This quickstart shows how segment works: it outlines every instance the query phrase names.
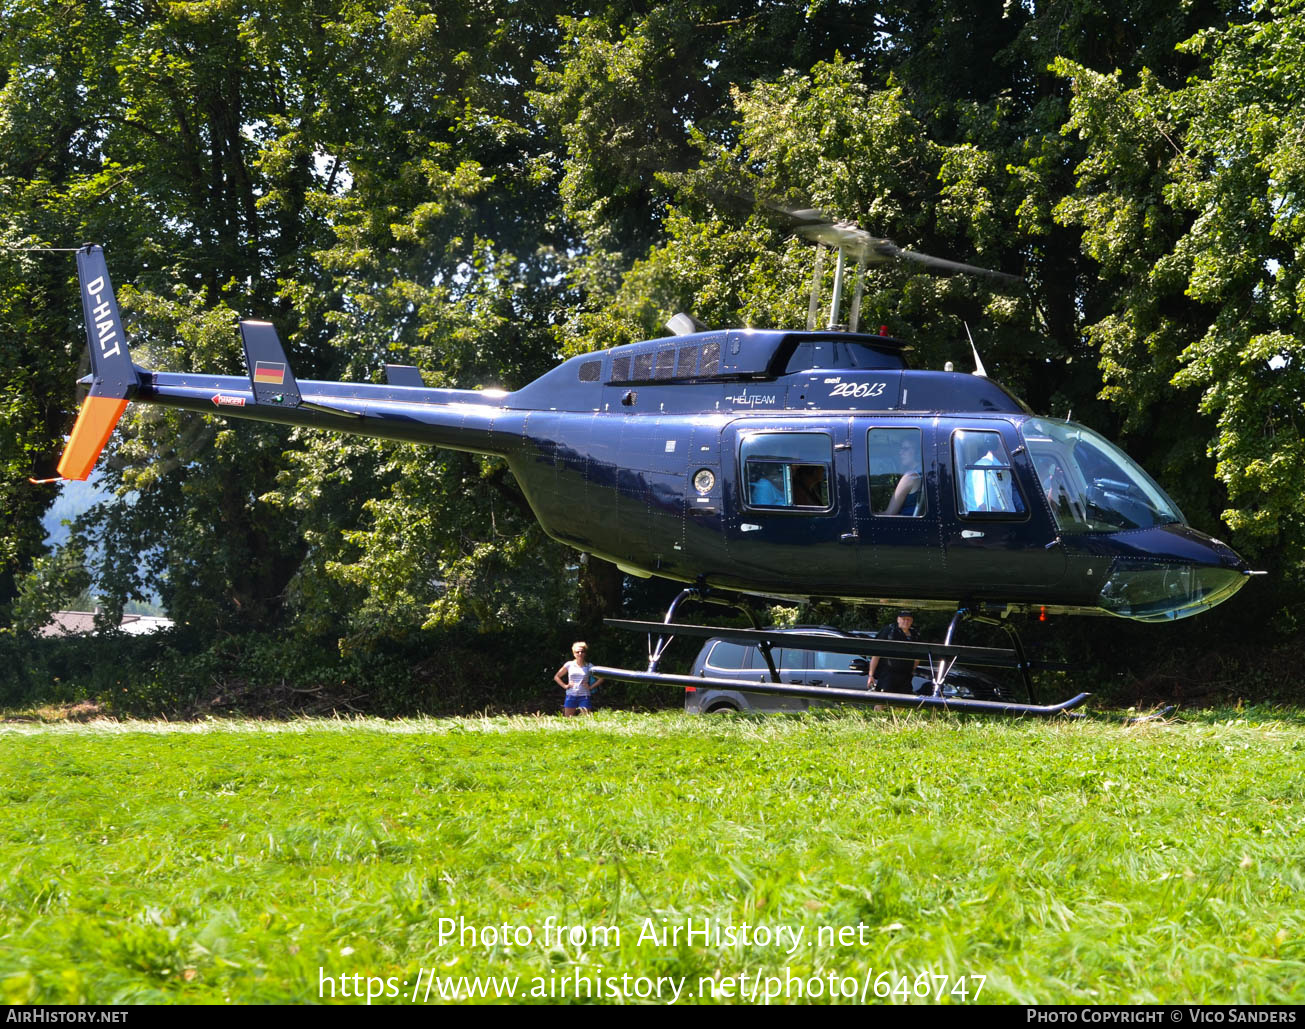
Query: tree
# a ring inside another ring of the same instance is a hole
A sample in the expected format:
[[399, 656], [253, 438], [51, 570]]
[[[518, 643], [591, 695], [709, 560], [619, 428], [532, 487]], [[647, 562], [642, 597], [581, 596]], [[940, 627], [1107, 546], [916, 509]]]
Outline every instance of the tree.
[[[1224, 27], [1238, 4], [1085, 2], [1044, 5], [762, 3], [539, 4], [300, 0], [260, 8], [233, 1], [113, 5], [0, 0], [0, 244], [104, 243], [144, 363], [177, 370], [242, 371], [236, 316], [271, 317], [300, 377], [376, 378], [384, 361], [418, 364], [430, 385], [520, 387], [565, 354], [659, 334], [666, 315], [684, 308], [713, 324], [802, 325], [813, 251], [753, 200], [818, 205], [905, 246], [1025, 275], [1024, 292], [882, 266], [869, 276], [863, 321], [911, 338], [922, 364], [970, 361], [963, 321], [973, 329], [989, 369], [1038, 409], [1074, 415], [1115, 437], [1171, 485], [1196, 523], [1211, 529], [1220, 510], [1267, 554], [1294, 554], [1297, 381], [1295, 281], [1299, 0], [1259, 9], [1245, 25]], [[347, 632], [354, 644], [466, 618], [482, 627], [599, 614], [619, 597], [620, 573], [543, 540], [502, 462], [145, 408], [131, 413], [111, 447], [106, 478], [120, 498], [81, 526], [87, 553], [104, 553], [97, 577], [112, 606], [158, 583], [173, 615], [212, 631], [294, 624], [309, 633]], [[54, 255], [1, 254], [0, 275], [4, 492], [0, 605], [40, 551], [39, 517], [50, 495], [19, 484], [67, 426], [81, 331], [70, 266]]]
[[65, 256], [41, 253], [30, 248], [74, 245], [82, 236], [77, 190], [90, 193], [107, 181], [85, 128], [108, 68], [104, 44], [112, 35], [108, 18], [79, 4], [33, 5], [5, 2], [0, 8], [0, 229], [0, 412], [0, 625], [8, 620], [8, 606], [16, 594], [17, 581], [43, 549], [41, 518], [56, 493], [51, 487], [31, 487], [28, 476], [51, 476], [67, 420], [65, 405], [80, 353], [79, 304]]
[[[304, 1], [255, 10], [239, 3], [138, 5], [106, 15], [84, 4], [38, 5], [15, 0], [6, 6], [12, 73], [6, 119], [13, 185], [33, 177], [21, 161], [41, 159], [56, 114], [64, 131], [53, 151], [81, 158], [32, 202], [48, 213], [49, 239], [104, 240], [142, 363], [172, 369], [241, 370], [236, 315], [272, 317], [300, 376], [375, 375], [382, 360], [412, 360], [443, 384], [520, 384], [544, 368], [554, 349], [547, 315], [559, 287], [558, 254], [569, 246], [555, 207], [538, 126], [529, 120], [523, 95], [536, 59], [555, 44], [554, 10], [498, 4], [469, 18], [460, 5], [399, 2], [373, 6]], [[105, 477], [121, 498], [83, 521], [82, 531], [104, 554], [97, 578], [113, 605], [156, 583], [176, 617], [217, 630], [274, 625], [313, 575], [363, 547], [367, 500], [406, 468], [421, 480], [419, 462], [395, 461], [395, 449], [371, 444], [360, 460], [388, 470], [374, 483], [363, 468], [349, 483], [296, 484], [296, 471], [320, 468], [347, 473], [330, 459], [338, 441], [246, 424], [238, 432], [196, 414], [133, 409], [111, 446]], [[55, 310], [60, 333], [42, 325], [41, 338], [65, 337], [78, 305], [61, 272], [62, 295], [32, 306], [44, 316]], [[447, 548], [461, 536], [443, 512], [455, 499], [420, 495]], [[36, 395], [70, 399], [71, 365], [66, 357]], [[66, 414], [57, 402], [41, 441], [55, 440]], [[498, 468], [482, 480], [510, 498], [514, 488]], [[66, 53], [87, 65], [45, 72]], [[328, 459], [295, 461], [286, 455], [316, 450]], [[16, 565], [31, 560], [33, 545], [13, 554]], [[15, 308], [31, 299], [9, 290]]]
[[[1217, 479], [1228, 491], [1223, 517], [1237, 545], [1275, 569], [1298, 575], [1305, 549], [1300, 421], [1303, 415], [1301, 272], [1296, 258], [1305, 240], [1305, 223], [1300, 214], [1305, 75], [1299, 55], [1305, 35], [1305, 4], [1256, 4], [1252, 20], [1192, 36], [1181, 49], [1208, 62], [1208, 70], [1171, 90], [1143, 71], [1136, 85], [1065, 62], [1058, 68], [1077, 88], [1068, 129], [1083, 138], [1088, 154], [1077, 170], [1076, 191], [1059, 206], [1059, 218], [1083, 227], [1085, 248], [1120, 291], [1114, 309], [1087, 329], [1102, 350], [1105, 395], [1121, 405], [1133, 423], [1146, 426], [1187, 454], [1173, 463], [1184, 470], [1198, 468], [1207, 453], [1217, 461]], [[1183, 499], [1201, 499], [1199, 485]]]

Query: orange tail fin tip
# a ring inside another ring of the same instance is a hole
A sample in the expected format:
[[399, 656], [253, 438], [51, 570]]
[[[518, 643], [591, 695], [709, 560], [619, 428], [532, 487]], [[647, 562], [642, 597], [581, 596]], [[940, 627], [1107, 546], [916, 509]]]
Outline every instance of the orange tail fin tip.
[[86, 480], [128, 404], [127, 398], [88, 395], [84, 401], [67, 446], [58, 465], [59, 475], [68, 480]]

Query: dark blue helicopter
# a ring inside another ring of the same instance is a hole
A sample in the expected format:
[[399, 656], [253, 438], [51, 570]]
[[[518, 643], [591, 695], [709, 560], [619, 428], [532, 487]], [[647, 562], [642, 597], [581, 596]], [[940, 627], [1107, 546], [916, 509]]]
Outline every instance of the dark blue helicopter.
[[[1199, 613], [1233, 596], [1252, 572], [1228, 546], [1190, 527], [1166, 493], [1120, 449], [1082, 425], [1037, 415], [985, 375], [909, 369], [899, 340], [837, 328], [845, 257], [858, 255], [860, 268], [893, 245], [835, 225], [814, 237], [839, 249], [830, 328], [814, 328], [819, 258], [807, 331], [703, 330], [683, 315], [680, 334], [571, 358], [518, 391], [427, 389], [415, 367], [387, 365], [387, 385], [296, 380], [271, 323], [241, 321], [248, 376], [157, 372], [133, 364], [101, 248], [87, 245], [77, 255], [92, 363], [91, 385], [58, 471], [66, 479], [85, 479], [129, 401], [451, 448], [505, 458], [548, 535], [637, 576], [659, 576], [687, 584], [662, 623], [611, 622], [620, 627], [660, 633], [646, 672], [597, 668], [604, 677], [682, 686], [686, 678], [657, 671], [670, 634], [728, 636], [770, 647], [768, 631], [675, 624], [676, 609], [687, 599], [732, 605], [741, 595], [793, 600], [828, 598], [956, 611], [943, 644], [879, 642], [878, 653], [928, 658], [939, 686], [932, 697], [850, 692], [849, 700], [1014, 714], [1054, 714], [1082, 704], [1086, 694], [1052, 706], [945, 699], [939, 684], [955, 660], [1019, 668], [1028, 684], [1029, 663], [1006, 616], [1013, 613], [1113, 615], [1143, 621], [1168, 621]], [[966, 617], [999, 624], [1011, 634], [1011, 650], [953, 645], [956, 628]], [[749, 691], [832, 695], [781, 684], [746, 684]], [[892, 257], [933, 259], [892, 248]], [[984, 270], [940, 261], [949, 270]]]

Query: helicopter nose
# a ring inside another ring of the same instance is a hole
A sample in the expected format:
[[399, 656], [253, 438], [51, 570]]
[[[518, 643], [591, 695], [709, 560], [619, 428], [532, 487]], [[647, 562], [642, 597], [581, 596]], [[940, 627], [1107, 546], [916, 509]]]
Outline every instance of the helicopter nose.
[[1168, 525], [1116, 534], [1109, 538], [1118, 550], [1098, 595], [1101, 606], [1114, 614], [1146, 622], [1170, 621], [1188, 617], [1212, 608], [1233, 596], [1252, 574], [1244, 560], [1225, 544], [1185, 525]]

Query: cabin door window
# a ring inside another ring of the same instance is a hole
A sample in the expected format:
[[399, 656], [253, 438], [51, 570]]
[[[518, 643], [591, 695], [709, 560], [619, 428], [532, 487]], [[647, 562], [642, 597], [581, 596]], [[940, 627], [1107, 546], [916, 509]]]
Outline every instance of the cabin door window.
[[750, 434], [742, 439], [740, 452], [743, 474], [742, 480], [745, 506], [754, 509], [786, 510], [798, 513], [828, 512], [833, 508], [833, 448], [831, 436], [823, 433], [776, 432]]
[[956, 473], [958, 512], [965, 517], [994, 518], [1023, 516], [1026, 508], [1013, 474], [1010, 458], [1000, 433], [994, 431], [965, 429], [956, 431], [953, 436], [953, 450]]
[[919, 428], [871, 428], [868, 437], [869, 487], [872, 514], [878, 516], [923, 518], [927, 509], [927, 495], [925, 490], [922, 433]]

